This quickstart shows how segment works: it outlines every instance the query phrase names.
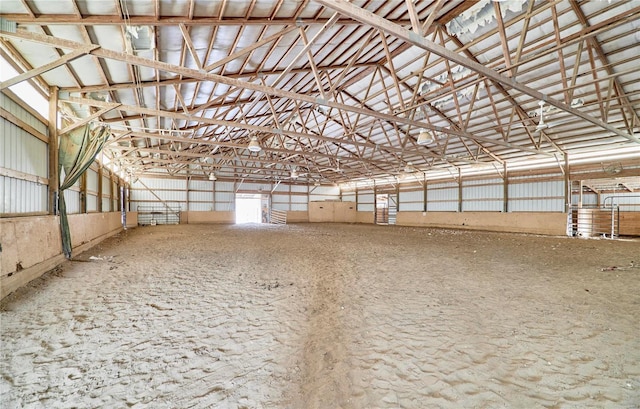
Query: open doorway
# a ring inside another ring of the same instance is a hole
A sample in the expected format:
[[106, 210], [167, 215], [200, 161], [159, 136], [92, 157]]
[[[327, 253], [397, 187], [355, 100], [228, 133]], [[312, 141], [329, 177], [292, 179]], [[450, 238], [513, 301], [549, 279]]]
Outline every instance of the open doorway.
[[376, 194], [376, 224], [385, 224], [383, 225], [389, 224], [389, 194]]
[[256, 194], [238, 193], [235, 198], [236, 206], [236, 224], [249, 223], [269, 223], [269, 204], [268, 195]]

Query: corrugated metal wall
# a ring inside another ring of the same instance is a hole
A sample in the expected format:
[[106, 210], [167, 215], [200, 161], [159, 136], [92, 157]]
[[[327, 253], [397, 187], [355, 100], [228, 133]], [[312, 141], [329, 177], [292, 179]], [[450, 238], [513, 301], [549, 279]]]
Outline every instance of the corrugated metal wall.
[[375, 195], [373, 189], [363, 189], [357, 191], [357, 211], [372, 212], [375, 210]]
[[502, 179], [496, 178], [495, 179], [475, 180], [463, 180], [462, 199], [462, 211], [502, 211], [504, 206], [504, 184]]
[[79, 180], [70, 188], [65, 190], [63, 194], [64, 194], [65, 202], [66, 206], [67, 214], [76, 214], [81, 212], [80, 205], [80, 185]]
[[621, 210], [640, 211], [640, 194], [638, 193], [624, 192], [616, 193], [611, 193], [601, 194], [601, 205], [605, 205], [609, 206], [614, 205], [618, 205]]
[[189, 210], [196, 211], [214, 211], [214, 199], [213, 182], [209, 181], [193, 180], [189, 180], [189, 187], [188, 197], [189, 203]]
[[87, 212], [94, 212], [98, 211], [98, 172], [92, 169], [88, 169], [86, 175], [86, 188]]
[[[45, 214], [49, 212], [48, 206], [49, 150], [46, 142], [48, 130], [46, 124], [3, 93], [0, 93], [0, 104], [4, 113], [0, 120], [0, 211], [0, 215], [14, 215]], [[97, 212], [102, 204], [102, 212], [118, 211], [120, 207], [118, 200], [118, 179], [105, 169], [105, 175], [100, 180], [97, 169], [99, 165], [96, 161], [86, 173], [86, 212]], [[67, 213], [72, 214], [82, 212], [81, 201], [81, 191], [84, 183], [82, 177], [70, 188], [64, 191]], [[102, 195], [98, 198], [100, 187], [100, 181], [102, 185]]]
[[[37, 177], [48, 178], [48, 153], [47, 144], [28, 132], [4, 118], [0, 118], [0, 168], [6, 169], [0, 177], [0, 196], [2, 200], [0, 204], [0, 214], [41, 213], [47, 212], [47, 185], [38, 181]], [[7, 112], [44, 135], [47, 133], [47, 127], [35, 117], [0, 92], [0, 104]]]
[[193, 180], [189, 181], [187, 194], [187, 182], [183, 179], [142, 178], [131, 185], [130, 196], [131, 210], [138, 211], [140, 207], [163, 206], [163, 201], [172, 208], [179, 208], [183, 211], [232, 211], [235, 207], [235, 193], [252, 193], [271, 194], [271, 205], [273, 209], [291, 211], [307, 211], [309, 198], [312, 197], [321, 200], [338, 200], [340, 192], [338, 187], [330, 186], [310, 187], [303, 185], [260, 183], [246, 183], [222, 181]]
[[332, 201], [336, 201], [340, 200], [340, 191], [339, 187], [331, 185], [333, 186], [317, 186], [311, 187], [309, 194], [309, 201], [325, 201], [327, 200]]
[[235, 206], [235, 200], [234, 183], [232, 182], [216, 181], [214, 188], [214, 197], [215, 201], [214, 208], [215, 211], [230, 211], [234, 210]]
[[356, 196], [355, 192], [343, 192], [342, 195], [342, 201], [347, 202], [356, 202]]
[[509, 212], [524, 212], [528, 211], [545, 212], [561, 212], [565, 211], [565, 185], [563, 181], [559, 180], [539, 181], [541, 180], [527, 181], [528, 177], [523, 177], [516, 179], [511, 179], [508, 187], [509, 203]]
[[458, 211], [458, 184], [455, 182], [442, 182], [438, 183], [427, 184], [427, 211]]
[[180, 208], [183, 211], [187, 210], [186, 205], [186, 180], [182, 179], [141, 178], [131, 184], [131, 193], [130, 197], [131, 209], [134, 211], [139, 211], [141, 207], [158, 206], [163, 206], [163, 203], [168, 205], [174, 209]]
[[399, 198], [399, 206], [398, 211], [424, 211], [424, 190], [413, 190], [411, 191], [400, 191]]

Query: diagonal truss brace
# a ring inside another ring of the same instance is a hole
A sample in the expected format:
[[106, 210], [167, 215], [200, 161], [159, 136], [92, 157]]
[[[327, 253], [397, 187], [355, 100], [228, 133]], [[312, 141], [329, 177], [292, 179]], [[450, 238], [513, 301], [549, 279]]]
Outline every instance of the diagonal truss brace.
[[402, 40], [470, 69], [490, 79], [517, 90], [529, 96], [547, 103], [591, 123], [633, 142], [640, 143], [640, 139], [634, 135], [630, 135], [592, 116], [573, 108], [566, 104], [550, 98], [544, 94], [467, 58], [427, 39], [422, 36], [366, 10], [344, 0], [315, 0], [319, 3], [355, 20], [379, 29]]
[[[438, 127], [425, 122], [416, 121], [355, 106], [351, 106], [312, 96], [240, 80], [216, 74], [204, 72], [198, 70], [141, 57], [117, 51], [98, 48], [90, 52], [96, 57], [116, 60], [136, 65], [143, 66], [205, 81], [211, 81], [274, 96], [282, 97], [309, 103], [313, 105], [322, 105], [345, 111], [368, 116], [391, 122], [397, 122], [414, 127], [428, 129], [439, 132], [451, 134], [495, 145], [503, 146], [513, 149], [538, 155], [553, 156], [551, 153], [495, 139], [477, 136], [465, 131]], [[31, 32], [13, 32], [0, 31], [0, 37], [9, 38], [16, 38], [45, 44], [50, 46], [75, 49], [87, 46], [86, 44]], [[558, 107], [572, 113], [577, 111], [567, 106], [554, 101], [549, 103]], [[607, 127], [628, 138], [636, 139], [608, 125], [598, 121]], [[587, 116], [591, 121], [595, 120], [587, 115], [578, 112], [579, 116]], [[414, 35], [412, 37], [428, 41], [421, 37]], [[536, 93], [541, 97], [548, 99], [542, 93]], [[481, 69], [491, 71], [482, 66], [477, 64]], [[502, 76], [494, 73], [503, 81]], [[190, 120], [202, 120], [194, 117]], [[404, 33], [409, 31], [400, 28]], [[444, 49], [445, 53], [451, 51]], [[461, 58], [458, 54], [452, 53]]]

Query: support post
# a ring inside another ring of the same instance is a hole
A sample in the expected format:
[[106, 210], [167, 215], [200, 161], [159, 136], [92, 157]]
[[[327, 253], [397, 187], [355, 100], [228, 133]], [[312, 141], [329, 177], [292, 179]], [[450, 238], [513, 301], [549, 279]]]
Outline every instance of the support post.
[[[109, 190], [110, 194], [109, 203], [109, 208], [110, 212], [112, 212], [116, 210], [114, 204], [115, 195], [114, 186], [114, 175], [111, 171], [110, 173], [109, 180]], [[115, 175], [115, 176], [117, 180], [117, 175]]]
[[80, 213], [87, 213], [87, 172], [85, 172], [81, 175], [80, 180]]
[[462, 212], [463, 210], [463, 188], [462, 181], [461, 170], [462, 169], [458, 168], [458, 212]]
[[48, 210], [51, 215], [58, 215], [57, 203], [57, 199], [59, 192], [59, 175], [58, 166], [59, 162], [58, 153], [59, 148], [57, 128], [58, 106], [58, 88], [54, 86], [49, 88], [49, 112], [48, 125], [49, 175]]
[[428, 184], [427, 180], [426, 175], [427, 174], [423, 173], [423, 181], [424, 179], [423, 188], [423, 212], [427, 212], [428, 204]]
[[189, 189], [190, 180], [190, 176], [187, 176], [186, 181], [186, 193], [185, 191], [186, 197], [186, 207], [185, 211], [190, 211]]
[[373, 195], [374, 213], [374, 224], [377, 224], [378, 217], [377, 200], [377, 188], [374, 181], [373, 191]]
[[584, 184], [583, 186], [584, 181], [580, 179], [579, 184], [579, 191], [578, 208], [581, 209], [582, 209], [583, 205], [583, 192]]
[[565, 194], [565, 211], [567, 214], [570, 210], [571, 200], [571, 194], [570, 175], [569, 162], [568, 153], [564, 152], [564, 160], [565, 170], [564, 174]]
[[97, 200], [97, 211], [101, 213], [103, 210], [103, 168], [102, 164], [99, 164], [98, 171], [98, 189]]
[[503, 212], [508, 214], [509, 210], [509, 182], [507, 166], [506, 162], [504, 163], [503, 164]]

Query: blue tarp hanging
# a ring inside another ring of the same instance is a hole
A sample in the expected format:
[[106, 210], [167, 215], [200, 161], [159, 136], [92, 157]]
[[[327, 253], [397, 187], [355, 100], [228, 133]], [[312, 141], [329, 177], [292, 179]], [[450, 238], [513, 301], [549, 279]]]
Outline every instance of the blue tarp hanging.
[[104, 126], [100, 126], [93, 128], [89, 125], [85, 125], [60, 136], [59, 155], [59, 175], [62, 175], [61, 170], [64, 169], [64, 179], [60, 184], [58, 200], [63, 252], [66, 258], [70, 260], [72, 250], [70, 233], [64, 196], [64, 191], [74, 185], [81, 175], [87, 170], [103, 147], [109, 136], [108, 128]]

